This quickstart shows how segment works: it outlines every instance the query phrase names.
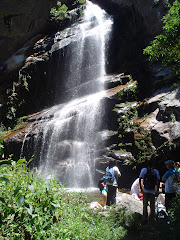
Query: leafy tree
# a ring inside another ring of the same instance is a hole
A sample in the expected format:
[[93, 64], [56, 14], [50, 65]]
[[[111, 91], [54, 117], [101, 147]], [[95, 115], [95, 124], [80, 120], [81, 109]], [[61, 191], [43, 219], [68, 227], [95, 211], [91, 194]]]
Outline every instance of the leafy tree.
[[173, 4], [170, 8], [168, 13], [164, 16], [162, 20], [164, 24], [162, 34], [159, 35], [155, 37], [155, 39], [151, 42], [150, 46], [147, 46], [144, 50], [144, 54], [146, 54], [150, 56], [150, 61], [161, 61], [163, 66], [166, 67], [170, 67], [171, 70], [177, 75], [179, 74], [180, 70], [180, 2], [177, 0], [175, 0]]

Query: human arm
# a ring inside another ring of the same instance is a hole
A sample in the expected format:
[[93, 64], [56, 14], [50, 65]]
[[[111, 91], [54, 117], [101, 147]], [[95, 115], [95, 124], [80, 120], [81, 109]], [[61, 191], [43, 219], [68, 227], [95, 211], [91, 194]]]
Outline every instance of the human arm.
[[121, 177], [121, 172], [120, 172], [118, 167], [114, 167], [114, 173], [117, 180], [119, 177]]
[[142, 177], [139, 177], [139, 182], [140, 192], [143, 192], [142, 183]]
[[156, 183], [155, 191], [155, 195], [158, 196], [159, 194], [160, 180], [158, 179]]
[[117, 175], [117, 177], [121, 177], [121, 173], [120, 171]]
[[139, 182], [140, 192], [143, 192], [143, 188], [142, 181], [144, 177], [144, 176], [146, 173], [147, 172], [147, 168], [143, 168], [140, 173], [139, 178]]
[[169, 176], [170, 177], [173, 173], [173, 171], [172, 170], [168, 170], [162, 177], [162, 181], [165, 182]]
[[156, 182], [155, 191], [155, 195], [158, 196], [159, 192], [160, 182], [160, 178], [159, 171], [156, 169], [154, 169], [154, 171], [156, 175], [157, 179]]

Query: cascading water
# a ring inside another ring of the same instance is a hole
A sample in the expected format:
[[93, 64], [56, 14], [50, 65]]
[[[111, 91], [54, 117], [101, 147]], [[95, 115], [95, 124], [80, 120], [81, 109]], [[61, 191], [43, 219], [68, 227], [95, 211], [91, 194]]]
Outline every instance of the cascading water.
[[[67, 186], [76, 187], [90, 187], [94, 186], [95, 164], [96, 155], [99, 144], [101, 144], [101, 136], [97, 133], [101, 123], [101, 100], [103, 96], [103, 85], [105, 73], [105, 45], [112, 25], [112, 21], [106, 12], [91, 2], [87, 1], [86, 8], [84, 11], [84, 16], [82, 21], [79, 25], [81, 34], [80, 40], [76, 41], [67, 48], [66, 55], [68, 62], [65, 62], [62, 73], [63, 79], [66, 103], [61, 104], [53, 107], [47, 111], [46, 115], [53, 116], [51, 119], [42, 119], [42, 127], [37, 128], [36, 136], [33, 143], [34, 154], [36, 158], [40, 157], [38, 169], [43, 176], [54, 175]], [[59, 95], [58, 82], [57, 86], [56, 99]]]

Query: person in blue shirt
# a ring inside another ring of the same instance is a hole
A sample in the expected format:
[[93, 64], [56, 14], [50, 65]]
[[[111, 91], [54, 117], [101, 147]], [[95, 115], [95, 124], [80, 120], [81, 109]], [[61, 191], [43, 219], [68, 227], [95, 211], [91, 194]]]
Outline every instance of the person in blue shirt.
[[162, 181], [165, 182], [165, 206], [167, 211], [171, 206], [172, 199], [176, 197], [177, 189], [178, 185], [177, 184], [178, 180], [178, 176], [179, 174], [177, 169], [175, 169], [174, 161], [173, 160], [169, 160], [165, 162], [166, 166], [166, 167], [168, 170], [162, 177]]

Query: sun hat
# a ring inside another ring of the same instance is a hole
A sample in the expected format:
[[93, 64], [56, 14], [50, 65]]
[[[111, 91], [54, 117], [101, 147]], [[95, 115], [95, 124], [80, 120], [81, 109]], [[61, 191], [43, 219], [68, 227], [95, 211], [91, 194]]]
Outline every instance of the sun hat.
[[174, 161], [172, 160], [168, 160], [164, 163], [166, 164], [174, 166]]

